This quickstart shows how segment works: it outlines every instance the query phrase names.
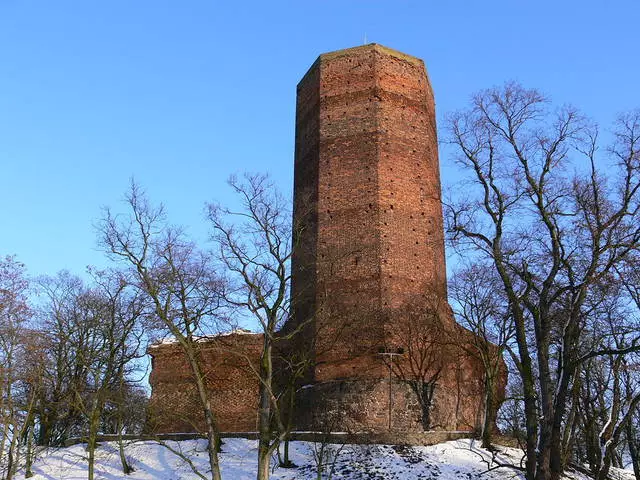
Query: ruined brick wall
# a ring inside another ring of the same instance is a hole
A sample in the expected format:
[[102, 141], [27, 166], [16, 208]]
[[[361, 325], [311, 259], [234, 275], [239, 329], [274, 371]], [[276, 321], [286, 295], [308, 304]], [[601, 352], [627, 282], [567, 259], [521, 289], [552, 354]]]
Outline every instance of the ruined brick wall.
[[[262, 334], [231, 334], [211, 338], [198, 343], [205, 371], [211, 404], [220, 430], [228, 432], [256, 431], [258, 396], [258, 380], [255, 374], [249, 367], [248, 360], [257, 366], [262, 348]], [[149, 429], [154, 433], [193, 432], [205, 432], [205, 426], [202, 406], [198, 396], [192, 370], [182, 349], [177, 343], [166, 343], [150, 347], [149, 352], [152, 357], [150, 415]]]

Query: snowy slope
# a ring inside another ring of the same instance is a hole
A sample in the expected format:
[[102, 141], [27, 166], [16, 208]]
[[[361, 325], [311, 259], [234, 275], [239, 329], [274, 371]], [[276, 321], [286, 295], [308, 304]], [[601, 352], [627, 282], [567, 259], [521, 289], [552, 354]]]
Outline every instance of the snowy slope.
[[[522, 476], [510, 469], [503, 468], [487, 471], [492, 456], [469, 440], [460, 440], [427, 447], [406, 447], [375, 445], [330, 445], [331, 458], [328, 462], [334, 465], [333, 479], [366, 480], [396, 479], [401, 480], [449, 480], [482, 478], [489, 480], [518, 479]], [[125, 479], [137, 480], [156, 479], [178, 480], [199, 478], [187, 463], [166, 448], [153, 442], [140, 442], [127, 445], [126, 454], [136, 471], [128, 476], [122, 475], [116, 445], [111, 443], [102, 444], [97, 453], [97, 478], [106, 480]], [[34, 466], [35, 480], [86, 479], [86, 453], [82, 444], [71, 447], [43, 452]], [[257, 441], [243, 439], [226, 439], [221, 456], [224, 480], [255, 479]], [[315, 479], [319, 445], [306, 442], [292, 442], [292, 460], [299, 466], [294, 469], [275, 468], [272, 478], [278, 480]], [[177, 442], [168, 442], [171, 447], [186, 453], [196, 468], [203, 472], [207, 471], [207, 458], [203, 439]], [[504, 448], [498, 456], [500, 463], [514, 462], [519, 463], [521, 455], [515, 450]], [[622, 480], [634, 480], [630, 472], [616, 471], [613, 477]], [[568, 478], [575, 480], [587, 480], [584, 476], [572, 473]]]

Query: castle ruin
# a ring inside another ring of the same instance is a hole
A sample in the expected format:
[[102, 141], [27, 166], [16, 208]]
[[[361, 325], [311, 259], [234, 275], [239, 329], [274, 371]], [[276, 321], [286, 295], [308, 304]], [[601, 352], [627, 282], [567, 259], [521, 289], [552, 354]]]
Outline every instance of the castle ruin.
[[[471, 333], [456, 324], [447, 301], [445, 256], [434, 97], [423, 61], [375, 43], [321, 55], [298, 84], [297, 93], [294, 186], [294, 224], [298, 234], [292, 263], [292, 317], [284, 330], [299, 328], [302, 332], [288, 348], [310, 356], [311, 364], [297, 391], [294, 425], [299, 430], [370, 431], [475, 430], [482, 422], [483, 369], [463, 345], [472, 341]], [[255, 431], [258, 381], [243, 364], [247, 357], [258, 360], [261, 336], [236, 334], [225, 337], [247, 354], [240, 359], [215, 346], [222, 339], [212, 339], [203, 349], [207, 361], [209, 382], [221, 431]], [[151, 374], [152, 404], [160, 413], [157, 427], [160, 432], [197, 431], [203, 427], [185, 361], [176, 345], [164, 345], [150, 349], [154, 366]], [[427, 409], [415, 389], [417, 380], [428, 383], [432, 397]]]

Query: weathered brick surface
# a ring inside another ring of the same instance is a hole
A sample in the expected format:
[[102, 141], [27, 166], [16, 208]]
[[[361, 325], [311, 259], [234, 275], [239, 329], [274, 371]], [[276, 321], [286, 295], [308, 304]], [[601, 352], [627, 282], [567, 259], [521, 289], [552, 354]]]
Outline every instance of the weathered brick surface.
[[302, 225], [302, 237], [293, 260], [293, 295], [296, 319], [303, 322], [314, 316], [315, 351], [317, 358], [314, 380], [321, 381], [354, 376], [380, 376], [380, 367], [368, 359], [385, 343], [387, 329], [398, 321], [389, 313], [427, 293], [446, 298], [446, 284], [439, 172], [433, 96], [422, 61], [377, 45], [368, 45], [320, 56], [298, 86], [295, 177], [296, 225]]
[[[232, 334], [212, 338], [198, 343], [203, 364], [212, 407], [221, 430], [233, 432], [256, 431], [258, 395], [258, 381], [248, 362], [252, 362], [254, 366], [258, 363], [262, 346], [262, 334]], [[148, 350], [153, 360], [150, 378], [152, 389], [149, 430], [158, 433], [205, 431], [203, 411], [197, 392], [191, 368], [180, 346], [176, 343], [156, 345]]]
[[[455, 325], [447, 299], [441, 192], [433, 94], [422, 60], [373, 44], [321, 55], [298, 85], [294, 187], [295, 223], [301, 234], [293, 259], [292, 297], [295, 322], [307, 324], [305, 347], [315, 353], [314, 366], [307, 379], [309, 386], [301, 391], [299, 424], [303, 428], [318, 428], [318, 419], [336, 417], [335, 429], [388, 429], [388, 370], [379, 352], [403, 348], [402, 334], [418, 312], [435, 311], [435, 315], [424, 315], [424, 323], [438, 323], [429, 335], [440, 337], [439, 354], [442, 368], [432, 414], [434, 425], [444, 429], [473, 429], [480, 419], [482, 370], [479, 363], [454, 344], [469, 334]], [[392, 387], [392, 427], [407, 430], [421, 429], [420, 409], [405, 383], [394, 379]]]

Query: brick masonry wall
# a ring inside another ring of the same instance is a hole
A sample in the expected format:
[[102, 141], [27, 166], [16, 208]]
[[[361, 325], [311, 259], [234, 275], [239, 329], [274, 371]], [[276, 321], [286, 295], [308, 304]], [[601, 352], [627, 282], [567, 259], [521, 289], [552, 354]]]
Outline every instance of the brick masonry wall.
[[[294, 251], [292, 292], [293, 322], [306, 324], [305, 349], [314, 352], [314, 366], [299, 397], [299, 428], [319, 428], [318, 419], [337, 423], [334, 428], [376, 430], [388, 428], [388, 369], [381, 351], [406, 351], [397, 359], [408, 373], [409, 338], [419, 330], [438, 361], [432, 369], [440, 369], [431, 424], [449, 430], [474, 428], [480, 422], [482, 369], [456, 342], [466, 342], [466, 334], [455, 324], [447, 299], [443, 225], [434, 97], [422, 60], [373, 44], [321, 55], [298, 85], [294, 187], [296, 232], [301, 232]], [[405, 380], [392, 380], [392, 428], [421, 430], [419, 407]], [[417, 374], [429, 376], [428, 369]]]
[[[258, 363], [262, 347], [262, 334], [232, 334], [212, 338], [199, 343], [211, 404], [221, 431], [233, 432], [256, 431], [258, 396], [258, 381], [248, 362], [252, 362], [254, 366]], [[181, 347], [176, 342], [152, 347], [148, 350], [152, 358], [152, 369], [150, 377], [152, 392], [150, 403], [149, 431], [155, 433], [190, 432], [205, 431], [203, 408], [198, 396], [192, 371]]]

